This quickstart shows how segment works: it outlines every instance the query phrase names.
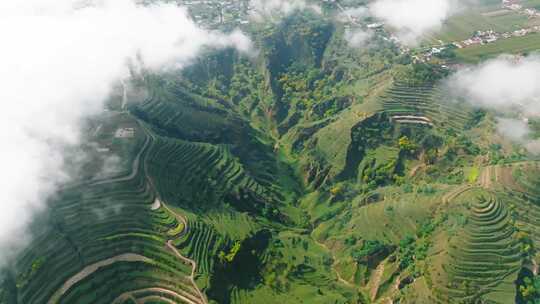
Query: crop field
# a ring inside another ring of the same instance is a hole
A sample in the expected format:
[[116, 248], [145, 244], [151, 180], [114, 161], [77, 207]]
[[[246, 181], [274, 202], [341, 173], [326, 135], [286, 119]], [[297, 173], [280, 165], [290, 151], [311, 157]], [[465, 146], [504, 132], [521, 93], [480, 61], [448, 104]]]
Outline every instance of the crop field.
[[391, 117], [400, 117], [398, 120], [419, 124], [423, 122], [422, 117], [428, 118], [427, 122], [434, 124], [437, 128], [446, 128], [450, 127], [461, 131], [470, 118], [467, 106], [463, 105], [457, 106], [448, 100], [444, 95], [441, 90], [436, 87], [430, 85], [418, 86], [412, 86], [397, 81], [380, 99], [383, 109], [382, 111]]
[[[521, 245], [514, 235], [516, 229], [512, 226], [510, 213], [505, 201], [500, 200], [497, 196], [483, 190], [473, 188], [462, 193], [452, 200], [454, 208], [466, 207], [455, 213], [450, 212], [450, 218], [445, 232], [441, 231], [434, 248], [445, 248], [443, 252], [432, 258], [429, 272], [431, 277], [430, 282], [434, 289], [433, 293], [440, 302], [445, 303], [451, 300], [461, 299], [464, 301], [481, 297], [499, 303], [509, 303], [514, 297], [514, 282], [521, 266]], [[442, 277], [441, 273], [447, 274]]]
[[501, 169], [500, 175], [506, 175], [505, 186], [515, 192], [510, 197], [513, 201], [512, 208], [519, 215], [518, 228], [527, 233], [531, 239], [535, 247], [540, 245], [540, 232], [537, 227], [540, 223], [538, 220], [540, 213], [540, 193], [537, 186], [540, 185], [540, 181], [538, 177], [538, 163], [523, 163], [518, 165], [510, 166]]
[[[163, 208], [153, 210], [151, 206], [155, 199], [155, 192], [146, 181], [143, 161], [136, 161], [131, 157], [134, 166], [125, 175], [113, 178], [101, 179], [81, 185], [75, 185], [60, 192], [49, 219], [54, 223], [49, 230], [41, 231], [33, 241], [32, 249], [19, 259], [16, 266], [18, 273], [13, 279], [17, 290], [17, 298], [26, 303], [120, 303], [139, 298], [167, 298], [171, 301], [191, 303], [203, 303], [196, 286], [191, 281], [192, 266], [183, 262], [184, 258], [179, 257], [165, 245], [171, 235], [169, 231], [177, 231], [178, 226], [184, 227], [178, 218]], [[151, 143], [147, 142], [144, 146], [139, 145], [140, 152], [145, 156]], [[53, 240], [46, 235], [57, 235]], [[54, 279], [46, 274], [55, 273]]]
[[[128, 104], [119, 103], [128, 92], [113, 92], [111, 107], [85, 124], [81, 154], [85, 156], [84, 176], [62, 187], [49, 199], [47, 212], [37, 215], [28, 247], [0, 275], [0, 304], [175, 304], [371, 303], [500, 304], [514, 303], [523, 293], [525, 275], [533, 279], [540, 263], [540, 169], [526, 149], [497, 134], [497, 114], [486, 109], [477, 109], [453, 96], [442, 83], [453, 66], [415, 60], [387, 38], [382, 29], [375, 31], [369, 48], [349, 48], [344, 25], [317, 14], [301, 11], [289, 16], [284, 23], [253, 28], [254, 43], [261, 50], [248, 59], [234, 50], [207, 49], [181, 71], [142, 71], [131, 85], [138, 100]], [[428, 38], [432, 41], [464, 39], [477, 29], [511, 30], [538, 22], [501, 9], [499, 0], [480, 0], [482, 7], [459, 14], [446, 21], [440, 34]], [[475, 62], [503, 52], [523, 52], [540, 46], [540, 34], [457, 50], [458, 61]], [[540, 6], [540, 0], [523, 1], [528, 7]]]
[[[159, 149], [151, 152], [148, 158], [149, 172], [156, 179], [159, 191], [165, 200], [173, 204], [201, 210], [208, 209], [220, 202], [228, 195], [252, 195], [266, 197], [273, 195], [267, 188], [255, 180], [231, 154], [227, 147], [208, 144], [200, 144], [162, 138], [157, 138]], [[238, 203], [242, 203], [242, 197], [238, 197]], [[242, 206], [246, 209], [251, 206]]]
[[477, 11], [469, 12], [452, 17], [445, 23], [440, 31], [428, 39], [429, 42], [434, 43], [438, 40], [441, 40], [447, 43], [464, 40], [469, 38], [473, 35], [475, 31], [479, 31], [493, 30], [497, 32], [507, 32], [517, 30], [532, 25], [533, 23], [527, 19], [527, 17], [508, 10], [501, 10], [497, 9], [491, 12], [485, 11]]
[[540, 48], [540, 34], [534, 33], [521, 37], [514, 37], [498, 41], [484, 45], [480, 45], [462, 49], [458, 49], [456, 53], [459, 59], [465, 62], [471, 63], [475, 63], [486, 59], [493, 58], [501, 54], [507, 53], [512, 54], [517, 54], [533, 52]]

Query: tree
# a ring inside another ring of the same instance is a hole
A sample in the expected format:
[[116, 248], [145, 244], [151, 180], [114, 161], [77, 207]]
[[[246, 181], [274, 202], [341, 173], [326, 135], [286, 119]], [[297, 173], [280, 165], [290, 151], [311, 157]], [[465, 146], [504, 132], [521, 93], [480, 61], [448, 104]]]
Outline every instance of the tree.
[[361, 247], [353, 249], [351, 256], [356, 260], [360, 262], [364, 261], [370, 257], [383, 251], [386, 249], [386, 245], [384, 245], [381, 241], [377, 240], [367, 240], [365, 241], [364, 241]]
[[229, 263], [233, 262], [234, 259], [239, 251], [241, 247], [241, 243], [238, 241], [236, 241], [233, 245], [231, 249], [230, 248], [229, 253], [225, 253], [224, 251], [221, 251], [218, 253], [218, 257], [221, 262], [224, 263], [228, 262]]
[[398, 144], [400, 149], [409, 153], [415, 153], [415, 152], [418, 147], [415, 143], [413, 143], [407, 136], [403, 136], [399, 138]]

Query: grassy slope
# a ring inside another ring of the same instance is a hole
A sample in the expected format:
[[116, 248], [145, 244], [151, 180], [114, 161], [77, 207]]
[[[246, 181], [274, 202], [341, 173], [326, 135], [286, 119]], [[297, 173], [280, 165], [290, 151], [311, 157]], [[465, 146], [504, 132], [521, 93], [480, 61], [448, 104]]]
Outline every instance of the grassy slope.
[[[191, 269], [179, 261], [163, 244], [174, 235], [172, 243], [181, 253], [197, 261], [196, 283], [214, 300], [220, 303], [350, 303], [399, 299], [404, 303], [454, 303], [476, 296], [504, 302], [516, 295], [513, 281], [521, 261], [514, 251], [504, 248], [516, 248], [508, 198], [487, 186], [461, 194], [464, 185], [482, 183], [485, 162], [477, 155], [485, 155], [491, 142], [486, 140], [492, 132], [488, 118], [473, 128], [457, 128], [455, 136], [446, 134], [443, 126], [431, 128], [394, 124], [381, 136], [382, 128], [366, 139], [357, 134], [367, 117], [371, 117], [369, 127], [386, 124], [388, 117], [375, 115], [385, 106], [401, 108], [405, 104], [437, 110], [424, 112], [444, 122], [458, 114], [463, 126], [469, 116], [466, 109], [457, 114], [437, 104], [436, 98], [426, 98], [433, 88], [393, 87], [397, 53], [346, 49], [337, 29], [325, 50], [320, 65], [311, 57], [318, 50], [305, 41], [291, 42], [274, 32], [275, 47], [289, 49], [290, 62], [274, 62], [280, 69], [263, 60], [254, 64], [233, 60], [232, 66], [220, 66], [230, 53], [199, 63], [182, 78], [176, 75], [148, 76], [146, 85], [153, 91], [146, 103], [140, 105], [139, 118], [148, 122], [156, 140], [145, 156], [152, 183], [141, 172], [132, 180], [96, 187], [77, 189], [57, 203], [51, 219], [53, 229], [45, 231], [30, 250], [22, 257], [0, 296], [0, 303], [15, 304], [11, 299], [16, 295], [21, 303], [42, 303], [72, 274], [89, 264], [116, 254], [133, 251], [152, 258], [156, 263], [121, 263], [100, 271], [69, 291], [63, 301], [93, 302], [98, 295], [105, 303], [129, 288], [154, 286], [196, 294], [187, 279]], [[303, 105], [302, 90], [277, 101], [279, 89], [268, 68], [290, 75], [292, 63], [298, 56], [302, 57], [303, 67], [330, 79], [329, 87], [340, 89]], [[366, 168], [377, 170], [395, 159], [399, 160], [392, 172], [398, 177], [383, 175], [380, 183], [372, 187], [362, 178]], [[521, 225], [533, 233], [538, 222], [525, 212], [536, 208], [519, 208]], [[508, 277], [496, 272], [495, 262], [486, 252], [499, 253], [510, 271]], [[324, 183], [309, 184], [310, 165], [322, 172], [330, 172]], [[403, 151], [397, 140], [405, 134], [418, 146], [414, 153]], [[480, 210], [479, 194], [494, 198], [493, 212]], [[493, 281], [489, 284], [460, 282], [456, 287], [450, 284], [465, 272], [472, 282], [479, 282], [487, 276]], [[153, 211], [149, 208], [155, 201], [154, 186], [168, 207]], [[358, 174], [339, 179], [334, 177], [351, 163]], [[457, 185], [448, 181], [447, 175], [458, 170], [463, 176]], [[376, 240], [383, 249], [362, 255], [367, 246]], [[533, 192], [535, 182], [523, 177], [521, 187], [529, 186], [525, 192]], [[189, 229], [182, 235], [183, 222], [169, 210], [186, 217]], [[345, 100], [343, 108], [325, 107], [329, 104]], [[463, 35], [465, 29], [453, 28], [450, 35]], [[64, 275], [48, 281], [47, 277], [61, 270]], [[427, 143], [434, 138], [442, 138], [442, 143], [433, 146]], [[516, 20], [509, 17], [501, 22], [508, 26]], [[435, 150], [434, 160], [428, 160], [428, 150]], [[486, 268], [475, 268], [480, 263], [492, 263]], [[480, 151], [470, 152], [470, 146], [478, 146]], [[298, 141], [304, 143], [298, 150], [293, 147]], [[351, 155], [362, 155], [358, 160], [351, 161]], [[384, 92], [394, 103], [381, 98]], [[475, 140], [462, 143], [462, 137]], [[507, 156], [510, 148], [500, 152]], [[232, 252], [230, 260], [222, 258]]]

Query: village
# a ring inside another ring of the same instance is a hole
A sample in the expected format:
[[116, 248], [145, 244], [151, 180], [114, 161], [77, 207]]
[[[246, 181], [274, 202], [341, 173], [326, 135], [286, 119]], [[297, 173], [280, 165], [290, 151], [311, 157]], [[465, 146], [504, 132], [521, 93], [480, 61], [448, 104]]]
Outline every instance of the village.
[[211, 29], [215, 29], [219, 27], [236, 26], [246, 25], [250, 23], [248, 16], [250, 10], [249, 5], [249, 0], [221, 0], [217, 1], [207, 0], [177, 0], [177, 4], [187, 7], [195, 22], [201, 27]]
[[[414, 58], [420, 61], [425, 62], [429, 61], [435, 55], [439, 54], [449, 47], [454, 47], [459, 49], [466, 48], [478, 45], [483, 45], [493, 43], [500, 40], [524, 36], [535, 33], [540, 33], [540, 25], [536, 25], [531, 27], [523, 28], [507, 32], [497, 32], [493, 30], [477, 30], [471, 37], [461, 41], [457, 41], [446, 44], [440, 40], [441, 46], [435, 46], [430, 48], [422, 54]], [[493, 12], [492, 14], [504, 13], [507, 11], [513, 11], [526, 16], [530, 19], [540, 17], [540, 13], [538, 10], [531, 8], [525, 8], [520, 4], [520, 0], [502, 0], [501, 10]]]
[[[357, 28], [376, 33], [382, 39], [398, 46], [403, 54], [410, 54], [414, 62], [429, 62], [435, 57], [441, 58], [447, 49], [455, 48], [460, 49], [493, 43], [501, 40], [524, 36], [540, 32], [540, 25], [522, 28], [506, 32], [498, 32], [492, 29], [475, 31], [470, 38], [459, 41], [444, 41], [438, 40], [436, 45], [411, 49], [410, 47], [401, 41], [399, 37], [386, 30], [384, 22], [373, 20], [367, 23], [364, 16], [357, 16], [349, 13], [352, 8], [344, 5], [338, 0], [321, 0], [322, 4], [335, 6], [342, 16], [340, 21], [347, 30]], [[178, 3], [188, 8], [193, 19], [200, 26], [208, 29], [227, 28], [231, 29], [246, 26], [252, 22], [250, 15], [254, 9], [250, 0], [177, 0]], [[540, 17], [540, 12], [533, 8], [524, 7], [519, 0], [502, 0], [500, 9], [485, 14], [491, 15], [506, 14], [509, 10], [531, 19]], [[442, 68], [447, 68], [447, 64], [442, 64]]]

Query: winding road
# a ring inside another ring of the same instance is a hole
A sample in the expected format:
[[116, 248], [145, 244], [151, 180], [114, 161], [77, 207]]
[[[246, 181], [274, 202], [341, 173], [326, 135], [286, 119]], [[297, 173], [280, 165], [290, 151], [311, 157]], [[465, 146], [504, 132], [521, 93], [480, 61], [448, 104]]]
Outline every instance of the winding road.
[[[187, 277], [191, 283], [192, 287], [196, 292], [198, 298], [184, 291], [177, 292], [163, 288], [155, 287], [136, 290], [123, 293], [114, 300], [113, 303], [122, 303], [123, 300], [131, 299], [138, 303], [144, 303], [147, 301], [158, 300], [170, 303], [177, 303], [174, 301], [159, 295], [152, 295], [137, 299], [134, 295], [140, 292], [151, 291], [172, 296], [188, 304], [207, 304], [208, 302], [205, 295], [198, 287], [195, 281], [197, 262], [184, 256], [173, 246], [173, 239], [169, 239], [164, 245], [170, 250], [184, 263], [192, 267], [190, 275]], [[147, 129], [144, 124], [137, 120], [141, 130], [145, 133], [145, 141], [133, 161], [130, 175], [120, 177], [94, 181], [86, 185], [93, 186], [117, 182], [129, 181], [135, 178], [139, 173], [141, 165], [141, 157], [143, 166], [145, 177], [156, 196], [152, 206], [150, 206], [151, 210], [157, 210], [162, 207], [175, 216], [185, 227], [180, 236], [188, 232], [188, 222], [186, 218], [166, 206], [157, 191], [153, 181], [147, 170], [146, 158], [144, 158], [144, 153], [155, 138], [151, 131]], [[118, 262], [146, 262], [151, 263], [154, 261], [140, 254], [132, 253], [124, 253], [95, 263], [87, 266], [64, 282], [64, 284], [52, 295], [46, 304], [54, 304], [58, 303], [62, 296], [74, 286], [101, 268], [111, 265]]]
[[60, 289], [57, 290], [51, 297], [47, 303], [50, 304], [56, 304], [67, 291], [73, 286], [79, 282], [83, 280], [95, 272], [99, 269], [113, 264], [119, 262], [152, 262], [152, 260], [141, 255], [133, 253], [127, 253], [118, 255], [95, 263], [87, 266], [80, 271], [65, 282]]
[[[192, 259], [186, 257], [181, 254], [173, 244], [173, 239], [169, 239], [166, 243], [167, 248], [169, 248], [183, 263], [191, 265], [192, 269], [190, 276], [188, 277], [195, 290], [199, 296], [202, 304], [207, 304], [207, 300], [205, 296], [202, 292], [198, 287], [195, 281], [195, 276], [197, 267], [197, 263]], [[149, 174], [147, 169], [146, 158], [144, 160], [144, 170], [145, 176], [156, 196], [156, 200], [159, 201], [161, 206], [166, 209], [169, 213], [173, 214], [178, 221], [182, 222], [184, 229], [181, 235], [187, 233], [188, 229], [188, 221], [184, 216], [177, 213], [167, 206], [162, 199], [159, 194], [152, 178]], [[155, 140], [155, 136], [141, 123], [141, 128], [145, 133], [147, 137], [150, 141]]]
[[[139, 171], [140, 165], [140, 160], [143, 154], [149, 146], [151, 141], [149, 136], [147, 135], [143, 144], [143, 145], [137, 154], [133, 161], [131, 171], [129, 175], [93, 181], [88, 184], [89, 186], [93, 186], [111, 183], [127, 181], [134, 179], [137, 175]], [[144, 128], [142, 124], [137, 120], [140, 127], [145, 133], [147, 132]]]
[[338, 281], [350, 287], [355, 287], [353, 284], [346, 280], [342, 278], [339, 272], [335, 267], [335, 265], [337, 262], [336, 256], [335, 255], [332, 250], [330, 250], [327, 245], [323, 243], [313, 238], [313, 239], [318, 245], [322, 247], [330, 253], [332, 257], [333, 263], [331, 266], [337, 277]]

